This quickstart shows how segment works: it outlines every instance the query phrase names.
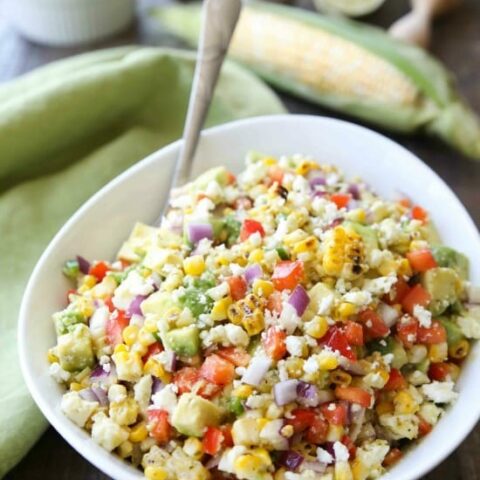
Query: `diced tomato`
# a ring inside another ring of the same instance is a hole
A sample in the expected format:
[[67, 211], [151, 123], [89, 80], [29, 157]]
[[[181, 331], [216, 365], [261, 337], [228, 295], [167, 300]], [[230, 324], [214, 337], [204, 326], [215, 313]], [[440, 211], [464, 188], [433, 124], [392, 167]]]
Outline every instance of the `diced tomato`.
[[150, 434], [158, 443], [163, 444], [169, 441], [171, 436], [171, 427], [168, 421], [168, 412], [164, 410], [158, 409], [149, 409], [147, 415], [148, 413], [148, 421], [150, 425]]
[[330, 403], [322, 405], [319, 409], [328, 422], [334, 425], [345, 425], [347, 421], [347, 408], [345, 404], [341, 403], [330, 402]]
[[398, 369], [392, 368], [390, 372], [389, 380], [383, 388], [388, 391], [405, 389], [408, 386], [406, 381], [402, 374]]
[[306, 438], [307, 442], [318, 445], [322, 444], [326, 441], [329, 428], [328, 422], [324, 419], [318, 416], [316, 416], [308, 429], [306, 434]]
[[334, 351], [337, 351], [343, 356], [350, 360], [355, 361], [357, 358], [355, 352], [349, 344], [346, 334], [338, 327], [334, 326], [329, 329], [324, 337], [319, 341], [329, 347]]
[[415, 305], [419, 305], [425, 307], [430, 303], [431, 297], [427, 290], [424, 289], [421, 284], [417, 284], [413, 287], [412, 287], [403, 299], [401, 303], [404, 310], [405, 311], [412, 315]]
[[247, 290], [247, 284], [245, 280], [242, 276], [233, 276], [226, 279], [229, 286], [231, 298], [235, 301], [237, 301], [244, 298], [246, 294]]
[[365, 330], [367, 335], [370, 339], [381, 338], [387, 336], [390, 332], [390, 330], [383, 320], [376, 312], [371, 309], [367, 309], [359, 313], [359, 319], [364, 325]]
[[268, 328], [262, 341], [266, 352], [268, 356], [275, 360], [279, 360], [284, 357], [287, 351], [286, 346], [286, 333], [282, 330], [276, 326], [272, 326]]
[[106, 324], [106, 331], [107, 341], [110, 345], [114, 346], [119, 344], [123, 342], [122, 333], [124, 329], [129, 323], [129, 319], [126, 315], [124, 311], [120, 310], [115, 310], [109, 317]]
[[206, 358], [200, 369], [200, 376], [217, 385], [227, 385], [233, 381], [235, 374], [235, 368], [233, 364], [227, 360], [215, 354], [213, 354]]
[[433, 428], [431, 424], [424, 419], [419, 415], [416, 416], [419, 418], [419, 424], [418, 426], [419, 430], [419, 434], [420, 436], [424, 436], [431, 432], [432, 428]]
[[360, 346], [364, 345], [364, 341], [363, 330], [362, 325], [352, 321], [348, 321], [345, 326], [343, 330], [347, 339], [348, 343], [355, 346]]
[[401, 318], [399, 322], [397, 322], [396, 327], [396, 336], [402, 343], [405, 347], [409, 348], [417, 342], [418, 331], [419, 325], [418, 321], [412, 317], [407, 316]]
[[217, 454], [221, 449], [224, 438], [223, 431], [219, 428], [209, 426], [207, 429], [203, 437], [202, 443], [203, 451], [208, 454], [213, 456]]
[[396, 463], [402, 458], [403, 454], [401, 450], [397, 448], [392, 448], [385, 457], [383, 463], [384, 466], [387, 467], [394, 465]]
[[397, 202], [401, 205], [406, 208], [410, 208], [411, 205], [411, 201], [407, 198], [402, 198]]
[[234, 444], [232, 434], [232, 425], [228, 424], [221, 426], [220, 428], [223, 434], [224, 439], [223, 440], [223, 444], [227, 447], [232, 447]]
[[451, 374], [451, 369], [450, 364], [443, 362], [439, 363], [431, 363], [429, 367], [428, 373], [429, 379], [439, 381], [443, 381]]
[[163, 346], [159, 343], [161, 342], [155, 342], [149, 346], [146, 354], [142, 357], [142, 361], [145, 363], [152, 355], [155, 355], [162, 352], [163, 350]]
[[100, 261], [101, 262], [96, 262], [91, 266], [89, 270], [89, 274], [95, 276], [98, 281], [104, 280], [103, 279], [108, 271], [109, 270], [109, 266], [104, 262]]
[[342, 443], [346, 446], [349, 453], [350, 460], [354, 459], [356, 455], [356, 446], [352, 439], [347, 435], [344, 435], [341, 440], [341, 444]]
[[330, 196], [330, 200], [335, 203], [338, 209], [344, 208], [347, 206], [351, 199], [351, 195], [349, 194], [339, 193], [335, 193]]
[[304, 271], [303, 261], [298, 260], [294, 261], [284, 260], [275, 265], [272, 279], [274, 286], [277, 290], [283, 290], [287, 289], [292, 290], [296, 287], [303, 277]]
[[421, 221], [421, 222], [425, 222], [428, 218], [428, 212], [424, 209], [421, 207], [417, 205], [416, 205], [412, 207], [412, 209], [411, 214], [413, 219]]
[[197, 394], [208, 399], [213, 397], [219, 393], [222, 389], [222, 386], [210, 382], [200, 376], [200, 371], [198, 368], [190, 367], [185, 367], [174, 373], [173, 382], [177, 387], [179, 395], [190, 392], [191, 392], [195, 386], [197, 389]]
[[232, 184], [236, 183], [236, 177], [233, 173], [228, 171], [227, 174], [227, 183], [228, 185], [232, 185]]
[[447, 341], [447, 337], [446, 330], [440, 322], [436, 321], [432, 321], [431, 327], [427, 328], [425, 327], [419, 326], [418, 330], [418, 334], [417, 338], [419, 343], [430, 345], [435, 344], [442, 343]]
[[286, 419], [286, 423], [293, 426], [295, 433], [298, 433], [304, 431], [312, 425], [316, 415], [315, 411], [301, 408], [296, 409], [292, 410], [290, 417]]
[[410, 288], [408, 284], [402, 277], [398, 277], [397, 281], [394, 285], [392, 290], [394, 294], [393, 298], [389, 295], [384, 296], [383, 300], [390, 305], [400, 304], [404, 298], [410, 290]]
[[247, 240], [251, 235], [257, 232], [262, 236], [265, 236], [265, 232], [261, 223], [257, 221], [250, 219], [245, 219], [243, 222], [240, 234], [240, 239], [242, 242]]
[[424, 272], [432, 268], [437, 267], [437, 263], [430, 250], [425, 249], [408, 252], [406, 255], [408, 260], [414, 271], [419, 272]]
[[366, 408], [370, 407], [372, 400], [372, 395], [366, 391], [360, 388], [356, 387], [343, 387], [337, 386], [335, 390], [335, 394], [337, 398], [347, 401], [351, 403], [356, 403]]
[[244, 367], [247, 366], [250, 361], [251, 356], [243, 349], [238, 347], [227, 347], [229, 348], [224, 348], [216, 352], [219, 356], [232, 363], [236, 366], [240, 366]]
[[268, 170], [268, 175], [272, 182], [276, 182], [280, 185], [281, 185], [284, 177], [285, 172], [284, 171], [281, 167], [277, 166], [271, 166]]
[[279, 315], [281, 314], [283, 307], [282, 300], [282, 296], [281, 292], [277, 291], [275, 291], [268, 297], [267, 304], [267, 309], [276, 314]]

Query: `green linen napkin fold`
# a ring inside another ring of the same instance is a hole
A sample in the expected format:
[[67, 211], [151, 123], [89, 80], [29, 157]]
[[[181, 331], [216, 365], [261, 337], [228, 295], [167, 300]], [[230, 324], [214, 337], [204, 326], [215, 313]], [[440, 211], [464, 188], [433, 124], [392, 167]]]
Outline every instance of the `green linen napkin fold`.
[[[46, 423], [26, 390], [19, 369], [16, 347], [16, 330], [19, 305], [25, 285], [35, 263], [52, 236], [81, 204], [104, 184], [131, 165], [160, 147], [178, 138], [181, 134], [194, 67], [194, 57], [190, 54], [169, 49], [126, 47], [92, 53], [55, 63], [0, 87], [0, 373], [0, 478], [18, 462], [43, 432]], [[284, 109], [276, 96], [262, 83], [240, 67], [227, 63], [224, 67], [208, 118], [209, 125], [260, 114], [282, 113]]]

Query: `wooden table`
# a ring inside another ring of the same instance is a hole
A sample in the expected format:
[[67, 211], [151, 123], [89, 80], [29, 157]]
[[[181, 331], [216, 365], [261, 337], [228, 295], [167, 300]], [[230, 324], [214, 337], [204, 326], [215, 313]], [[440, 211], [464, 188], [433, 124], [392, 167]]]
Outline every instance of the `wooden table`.
[[[480, 60], [480, 2], [476, 0], [467, 0], [462, 8], [437, 23], [434, 38], [434, 53], [456, 73], [461, 91], [478, 112], [480, 112], [480, 71], [478, 67]], [[44, 480], [48, 479], [63, 480], [104, 480], [109, 478], [91, 465], [70, 447], [51, 427], [26, 457], [6, 478], [10, 480]], [[453, 189], [470, 212], [476, 223], [480, 226], [480, 163], [474, 163], [453, 152], [439, 142], [421, 137], [411, 138], [391, 136], [397, 141], [413, 151], [436, 171]], [[0, 81], [6, 81], [34, 68], [54, 60], [87, 50], [89, 48], [55, 49], [35, 45], [19, 37], [0, 17]], [[453, 454], [425, 478], [431, 480], [480, 480], [480, 426], [478, 426]], [[156, 45], [164, 41], [149, 25], [143, 12], [148, 3], [156, 3], [151, 0], [143, 0], [139, 6], [139, 23], [127, 33], [94, 48], [133, 43]], [[407, 0], [388, 0], [382, 9], [365, 20], [386, 27], [407, 9]], [[281, 96], [291, 112], [316, 114], [337, 115], [286, 95]]]

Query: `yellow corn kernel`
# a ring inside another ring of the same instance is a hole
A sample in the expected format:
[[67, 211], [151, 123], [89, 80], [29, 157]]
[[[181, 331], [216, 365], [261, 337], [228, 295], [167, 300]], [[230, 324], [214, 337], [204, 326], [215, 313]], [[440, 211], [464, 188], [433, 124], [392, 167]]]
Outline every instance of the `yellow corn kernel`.
[[215, 263], [219, 266], [225, 266], [230, 264], [231, 262], [229, 258], [228, 258], [224, 255], [218, 255], [215, 259]]
[[327, 353], [325, 354], [320, 354], [318, 360], [319, 368], [322, 370], [326, 370], [328, 371], [333, 370], [337, 368], [339, 364], [339, 362], [336, 356]]
[[264, 258], [264, 253], [262, 249], [258, 248], [251, 251], [248, 258], [249, 263], [260, 263]]
[[75, 391], [79, 391], [83, 389], [84, 389], [84, 387], [81, 383], [73, 382], [70, 385], [70, 390]]
[[261, 297], [266, 298], [268, 297], [273, 293], [274, 289], [273, 283], [269, 281], [259, 279], [255, 279], [252, 286], [253, 292], [254, 294]]
[[156, 340], [152, 333], [143, 327], [139, 330], [137, 340], [137, 342], [145, 346], [148, 346], [156, 342]]
[[257, 426], [258, 431], [261, 431], [269, 422], [270, 421], [266, 418], [256, 418]]
[[134, 344], [137, 338], [139, 331], [139, 327], [136, 325], [129, 325], [123, 329], [122, 336], [123, 340], [126, 345], [130, 346]]
[[133, 446], [131, 442], [127, 440], [128, 441], [123, 442], [118, 448], [117, 451], [120, 457], [125, 459], [131, 456], [133, 451]]
[[262, 159], [262, 162], [267, 166], [273, 166], [277, 164], [277, 160], [273, 157], [266, 157]]
[[285, 360], [285, 367], [288, 373], [291, 378], [300, 378], [303, 374], [303, 367], [305, 362], [303, 359], [296, 357], [290, 357]]
[[146, 426], [145, 422], [141, 422], [133, 427], [130, 432], [129, 436], [129, 440], [134, 443], [139, 443], [146, 439], [148, 435], [148, 430]]
[[348, 461], [337, 461], [335, 464], [334, 476], [334, 480], [353, 480], [353, 475], [349, 464]]
[[143, 329], [148, 332], [150, 333], [154, 333], [158, 331], [157, 320], [156, 322], [155, 318], [147, 318], [144, 323], [143, 325]]
[[349, 220], [360, 223], [364, 223], [366, 220], [366, 213], [364, 209], [360, 208], [356, 209], [354, 209], [348, 212], [346, 216]]
[[203, 455], [203, 450], [201, 441], [194, 437], [190, 437], [185, 440], [183, 448], [184, 452], [189, 456], [197, 460], [199, 460]]
[[145, 364], [143, 368], [145, 374], [150, 374], [160, 379], [164, 383], [170, 383], [171, 379], [171, 375], [167, 372], [165, 370], [162, 364], [156, 360], [152, 357], [150, 357]]
[[245, 399], [249, 397], [253, 392], [253, 388], [251, 386], [247, 385], [241, 385], [232, 392], [233, 396], [243, 399]]
[[214, 304], [210, 315], [213, 321], [218, 321], [226, 319], [228, 315], [228, 309], [232, 303], [232, 297], [228, 296], [216, 301]]
[[326, 317], [322, 316], [316, 316], [310, 321], [305, 325], [305, 333], [316, 339], [320, 339], [327, 333], [329, 326]]
[[242, 325], [246, 331], [249, 336], [253, 336], [259, 334], [264, 328], [264, 316], [262, 311], [258, 308], [253, 311], [251, 315], [245, 316], [242, 322]]
[[143, 345], [137, 342], [136, 342], [130, 347], [130, 351], [133, 353], [136, 353], [140, 355], [140, 357], [143, 357], [148, 351], [148, 346]]
[[80, 314], [87, 318], [91, 316], [93, 316], [92, 315], [94, 311], [93, 305], [93, 301], [84, 297], [77, 297], [76, 304], [78, 310]]
[[468, 354], [470, 350], [470, 343], [465, 339], [463, 339], [450, 346], [448, 350], [449, 354], [453, 359], [460, 360], [466, 357]]
[[406, 257], [398, 261], [397, 271], [399, 275], [411, 277], [413, 273], [412, 270], [410, 263]]
[[338, 306], [337, 311], [338, 315], [342, 318], [347, 318], [357, 313], [357, 307], [353, 304], [347, 302], [343, 302]]
[[330, 373], [329, 378], [332, 383], [336, 385], [339, 385], [344, 387], [349, 385], [352, 381], [352, 376], [346, 372], [342, 370], [335, 370]]
[[243, 311], [238, 303], [234, 303], [229, 306], [227, 310], [227, 316], [230, 321], [234, 324], [236, 325], [240, 325], [243, 321], [244, 315]]
[[355, 480], [366, 480], [369, 474], [369, 470], [358, 457], [353, 462], [351, 466], [353, 478]]
[[187, 275], [198, 276], [202, 274], [205, 270], [206, 266], [202, 255], [195, 255], [187, 258], [183, 261], [183, 266], [184, 270]]
[[126, 345], [122, 344], [119, 344], [115, 346], [114, 350], [114, 354], [117, 354], [123, 352], [128, 352], [128, 347]]
[[49, 363], [54, 363], [59, 361], [58, 357], [57, 357], [53, 351], [53, 349], [49, 349], [47, 355], [47, 359]]
[[326, 441], [331, 442], [340, 441], [344, 434], [344, 430], [343, 426], [330, 424], [329, 427], [327, 435]]
[[379, 416], [384, 414], [393, 413], [394, 411], [394, 407], [392, 402], [384, 401], [378, 403], [375, 408], [377, 413]]
[[97, 282], [97, 280], [95, 276], [91, 275], [85, 275], [82, 280], [78, 289], [77, 290], [79, 294], [82, 294], [94, 287]]
[[317, 249], [318, 243], [317, 239], [313, 236], [309, 236], [304, 240], [301, 241], [294, 246], [293, 251], [293, 252], [297, 254], [307, 252], [313, 252]]
[[147, 480], [166, 480], [168, 477], [168, 473], [164, 468], [156, 466], [147, 466], [144, 471], [145, 476]]
[[412, 414], [418, 412], [419, 406], [415, 401], [411, 393], [406, 390], [402, 390], [397, 392], [393, 400], [395, 408], [395, 412], [401, 414]]
[[442, 362], [448, 358], [448, 346], [447, 342], [444, 342], [436, 344], [430, 345], [428, 353], [428, 357], [431, 362], [436, 363]]

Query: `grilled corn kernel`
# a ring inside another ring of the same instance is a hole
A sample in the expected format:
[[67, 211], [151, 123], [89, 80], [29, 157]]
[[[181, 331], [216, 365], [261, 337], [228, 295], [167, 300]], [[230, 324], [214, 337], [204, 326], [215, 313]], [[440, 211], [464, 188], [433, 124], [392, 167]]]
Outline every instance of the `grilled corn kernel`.
[[293, 249], [293, 252], [297, 254], [307, 252], [313, 252], [317, 249], [318, 243], [317, 239], [313, 236], [309, 236], [304, 240], [296, 244]]
[[229, 295], [215, 302], [210, 315], [213, 321], [218, 321], [226, 319], [228, 315], [228, 309], [232, 303], [232, 299]]
[[148, 431], [145, 422], [141, 422], [132, 428], [129, 435], [129, 440], [134, 443], [139, 443], [146, 439], [148, 435]]
[[300, 378], [303, 374], [303, 367], [305, 362], [303, 359], [296, 357], [290, 357], [285, 360], [285, 367], [288, 373], [291, 378]]
[[203, 452], [202, 443], [201, 441], [194, 437], [189, 437], [189, 438], [185, 440], [183, 448], [184, 452], [189, 456], [197, 460], [198, 460], [203, 456]]
[[183, 261], [183, 266], [184, 270], [187, 275], [198, 276], [202, 274], [205, 270], [206, 266], [202, 255], [195, 255], [187, 258]]
[[273, 286], [272, 282], [264, 280], [258, 279], [256, 279], [253, 283], [252, 290], [253, 288], [253, 293], [258, 296], [266, 298], [272, 294], [274, 290], [274, 286]]
[[248, 398], [253, 392], [253, 388], [251, 386], [247, 385], [241, 385], [233, 391], [233, 396], [238, 397], [244, 399]]
[[156, 466], [147, 466], [144, 471], [145, 476], [147, 480], [166, 480], [168, 477], [168, 473], [164, 468]]
[[349, 386], [352, 380], [352, 376], [346, 372], [342, 370], [335, 370], [330, 373], [329, 378], [330, 382], [334, 384], [342, 386]]
[[264, 258], [264, 253], [262, 249], [255, 249], [251, 251], [248, 258], [249, 263], [260, 263]]
[[468, 341], [465, 339], [463, 339], [458, 342], [450, 346], [448, 350], [450, 356], [454, 359], [459, 360], [465, 358], [468, 354], [470, 349], [470, 345]]
[[316, 316], [310, 321], [305, 325], [305, 333], [309, 335], [314, 338], [319, 339], [323, 337], [327, 333], [329, 326], [326, 317], [320, 316]]
[[125, 344], [129, 346], [133, 345], [137, 338], [139, 331], [139, 327], [136, 325], [127, 325], [129, 326], [125, 327], [122, 333], [122, 337]]
[[338, 315], [342, 318], [347, 318], [353, 315], [357, 312], [357, 307], [354, 305], [350, 303], [346, 302], [342, 302], [338, 307], [337, 311]]
[[405, 390], [401, 391], [397, 392], [393, 400], [395, 408], [395, 412], [399, 414], [412, 414], [418, 412], [419, 406], [411, 394], [411, 393]]
[[143, 368], [144, 374], [150, 374], [160, 379], [164, 383], [170, 383], [171, 379], [171, 375], [167, 372], [165, 370], [162, 364], [153, 358], [152, 357], [148, 359]]
[[75, 391], [79, 391], [83, 389], [84, 389], [84, 387], [81, 383], [73, 382], [70, 385], [70, 390]]
[[317, 164], [315, 162], [308, 160], [303, 160], [302, 159], [295, 169], [295, 173], [298, 175], [302, 175], [303, 176], [307, 174], [310, 170], [318, 168]]
[[393, 413], [394, 411], [394, 406], [392, 402], [384, 401], [378, 403], [375, 408], [377, 413], [379, 416], [385, 414]]
[[242, 322], [242, 325], [250, 337], [259, 334], [264, 328], [264, 317], [263, 312], [259, 309], [255, 309], [252, 314], [245, 317]]
[[228, 320], [230, 320], [233, 324], [238, 325], [242, 323], [244, 316], [244, 315], [243, 311], [238, 303], [234, 303], [229, 306], [227, 310], [227, 314]]
[[428, 352], [428, 357], [431, 362], [436, 363], [442, 362], [448, 358], [448, 346], [447, 342], [444, 342], [436, 344], [430, 345]]

